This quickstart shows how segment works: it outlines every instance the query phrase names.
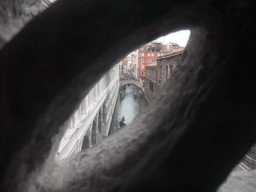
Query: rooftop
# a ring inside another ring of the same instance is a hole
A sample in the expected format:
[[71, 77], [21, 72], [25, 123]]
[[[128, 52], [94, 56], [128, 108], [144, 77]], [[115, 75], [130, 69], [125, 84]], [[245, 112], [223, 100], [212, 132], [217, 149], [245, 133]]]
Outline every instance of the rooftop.
[[175, 56], [181, 54], [182, 54], [184, 49], [180, 50], [178, 50], [174, 52], [167, 54], [164, 55], [157, 58], [158, 59], [162, 59]]

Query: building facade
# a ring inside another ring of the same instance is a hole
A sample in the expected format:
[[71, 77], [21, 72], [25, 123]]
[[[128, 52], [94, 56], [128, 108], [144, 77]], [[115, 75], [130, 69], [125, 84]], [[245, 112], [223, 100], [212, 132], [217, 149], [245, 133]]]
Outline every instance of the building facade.
[[144, 93], [146, 97], [146, 98], [149, 102], [156, 97], [157, 91], [158, 93], [157, 87], [158, 89], [157, 82], [158, 78], [158, 74], [157, 65], [148, 65], [150, 66], [146, 66], [146, 71], [147, 71], [144, 82], [145, 86], [144, 87]]
[[157, 60], [157, 64], [159, 72], [158, 80], [159, 84], [156, 86], [158, 86], [158, 90], [162, 89], [161, 88], [173, 74], [174, 70], [177, 68], [178, 62], [183, 52], [183, 50], [172, 53], [168, 54], [167, 54], [164, 56], [158, 58]]
[[183, 52], [183, 50], [179, 51], [176, 51], [157, 58], [157, 64], [155, 65], [150, 65], [146, 67], [147, 75], [146, 73], [145, 80], [145, 95], [148, 101], [151, 102], [153, 98], [154, 99], [168, 79], [172, 76], [174, 72], [177, 67], [179, 60]]
[[172, 43], [170, 42], [166, 44], [164, 44], [156, 42], [151, 42], [145, 45], [144, 45], [137, 50], [136, 51], [137, 67], [138, 67], [137, 78], [144, 83], [144, 82], [146, 75], [146, 66], [152, 65], [156, 65], [157, 62], [157, 58], [163, 56], [163, 55], [173, 53], [184, 49], [185, 48], [180, 46], [176, 43]]
[[138, 67], [137, 56], [136, 51], [132, 53], [131, 56], [130, 70], [130, 74], [134, 79], [138, 79], [137, 70], [138, 72]]
[[154, 64], [156, 64], [157, 57], [161, 56], [164, 54], [163, 51], [163, 45], [159, 43], [153, 43], [151, 42], [139, 48], [137, 54], [139, 55], [137, 56], [138, 62], [138, 73], [137, 71], [138, 80], [140, 80], [144, 85], [144, 82], [146, 74], [146, 66]]
[[89, 148], [101, 142], [103, 138], [107, 138], [115, 106], [116, 101], [118, 96], [119, 86], [119, 68], [120, 64], [116, 64], [110, 71], [106, 73], [90, 91], [83, 100], [78, 108], [74, 113], [69, 119], [64, 126], [66, 126], [66, 131], [60, 143], [56, 156], [57, 159], [62, 159], [72, 155], [84, 149]]
[[122, 75], [127, 75], [128, 71], [128, 62], [129, 60], [128, 56], [123, 59], [122, 60]]

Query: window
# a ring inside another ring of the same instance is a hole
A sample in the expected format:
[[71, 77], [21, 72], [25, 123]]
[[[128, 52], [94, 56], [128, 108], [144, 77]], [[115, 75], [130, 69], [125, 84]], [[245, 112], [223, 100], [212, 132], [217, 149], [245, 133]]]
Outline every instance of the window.
[[152, 53], [151, 56], [154, 56], [154, 53]]
[[144, 53], [142, 53], [142, 57], [144, 57]]
[[160, 55], [160, 53], [158, 53], [158, 58]]
[[144, 59], [142, 57], [141, 62], [144, 63]]
[[160, 79], [161, 81], [162, 79], [163, 67], [161, 66]]
[[152, 93], [153, 91], [154, 93], [154, 84], [151, 82], [150, 81], [149, 87]]
[[161, 56], [163, 56], [163, 53], [161, 53]]
[[152, 60], [152, 64], [154, 62], [153, 58]]
[[150, 53], [148, 53], [148, 56], [150, 56]]
[[144, 76], [144, 71], [142, 71], [141, 76]]
[[168, 78], [168, 66], [166, 66], [166, 82]]
[[147, 62], [150, 63], [150, 59], [149, 58]]
[[144, 69], [144, 64], [142, 64], [141, 67], [141, 69]]

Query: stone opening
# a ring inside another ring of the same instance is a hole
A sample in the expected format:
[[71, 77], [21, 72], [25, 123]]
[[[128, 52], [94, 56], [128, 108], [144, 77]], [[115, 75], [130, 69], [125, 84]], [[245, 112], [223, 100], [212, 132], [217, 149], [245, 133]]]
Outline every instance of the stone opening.
[[[90, 5], [81, 1], [59, 1], [27, 25], [11, 42], [4, 46], [0, 53], [2, 82], [1, 87], [2, 98], [1, 115], [2, 119], [1, 142], [1, 164], [4, 168], [1, 172], [1, 191], [143, 191], [147, 190], [192, 191], [215, 191], [232, 169], [255, 142], [255, 74], [253, 70], [255, 59], [253, 46], [255, 46], [253, 24], [253, 3], [247, 1], [225, 2], [221, 5], [215, 1], [193, 1], [167, 2], [163, 1], [151, 2], [151, 6], [143, 7], [144, 1], [131, 2], [123, 1], [116, 4], [110, 0], [108, 5], [94, 0]], [[179, 29], [191, 29], [191, 37], [182, 57], [179, 70], [172, 79], [172, 83], [166, 85], [165, 90], [141, 118], [136, 120], [125, 129], [98, 146], [69, 158], [54, 163], [53, 159], [60, 136], [55, 134], [64, 131], [60, 128], [92, 85], [96, 81], [118, 60], [135, 48], [157, 37]], [[99, 52], [99, 44], [104, 51]], [[240, 67], [246, 61], [246, 67]], [[95, 26], [88, 30], [89, 25]], [[141, 12], [137, 11], [141, 7]]]

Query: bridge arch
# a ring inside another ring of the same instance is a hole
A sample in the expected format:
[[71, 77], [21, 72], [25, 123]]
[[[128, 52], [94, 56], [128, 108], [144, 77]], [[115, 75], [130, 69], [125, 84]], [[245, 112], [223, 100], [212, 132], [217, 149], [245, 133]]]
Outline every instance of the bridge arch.
[[90, 143], [89, 136], [91, 135], [87, 136], [89, 135], [85, 135], [83, 138], [82, 146], [82, 150], [86, 149], [90, 147]]
[[131, 79], [129, 80], [121, 80], [119, 81], [120, 85], [121, 88], [123, 85], [132, 84], [136, 86], [141, 89], [143, 89], [142, 83], [141, 82], [136, 80]]

